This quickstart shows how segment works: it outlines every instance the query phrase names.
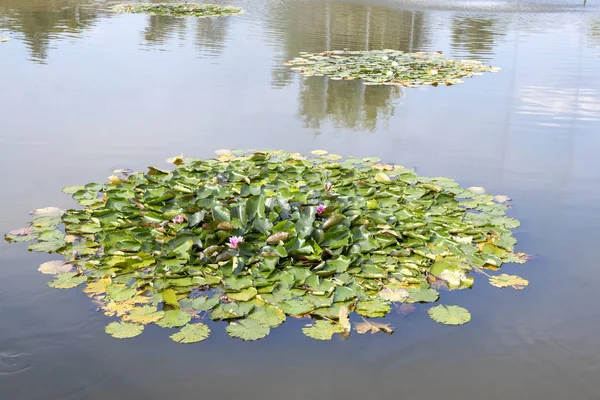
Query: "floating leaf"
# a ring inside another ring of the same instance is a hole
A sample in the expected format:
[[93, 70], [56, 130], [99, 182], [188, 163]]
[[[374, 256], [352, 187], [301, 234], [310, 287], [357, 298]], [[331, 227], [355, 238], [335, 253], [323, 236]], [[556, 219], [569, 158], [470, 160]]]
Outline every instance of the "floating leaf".
[[235, 338], [240, 338], [247, 341], [256, 340], [263, 338], [268, 335], [270, 331], [269, 327], [262, 324], [253, 318], [230, 323], [227, 327], [226, 330], [229, 335]]
[[340, 307], [339, 316], [339, 323], [346, 332], [350, 332], [351, 330], [351, 324], [349, 318], [349, 314], [348, 309], [345, 305]]
[[206, 339], [210, 334], [210, 329], [205, 324], [201, 323], [195, 323], [186, 325], [178, 332], [171, 335], [170, 334], [170, 338], [176, 342], [181, 343], [193, 343], [202, 341]]
[[135, 323], [119, 322], [112, 322], [106, 326], [105, 330], [107, 334], [119, 339], [124, 339], [136, 337], [142, 333], [144, 328], [143, 325], [133, 324]]
[[83, 275], [77, 275], [77, 272], [68, 272], [64, 273], [57, 274], [55, 280], [48, 283], [48, 286], [59, 289], [69, 289], [78, 286], [87, 281], [87, 277]]
[[166, 328], [180, 327], [187, 324], [191, 319], [190, 314], [180, 310], [169, 310], [165, 312], [164, 317], [156, 322], [157, 325], [161, 327]]
[[[208, 160], [176, 157], [171, 170], [150, 167], [147, 172], [117, 171], [111, 181], [64, 188], [80, 206], [63, 211], [41, 210], [26, 228], [5, 235], [7, 241], [30, 242], [29, 250], [59, 253], [65, 261], [44, 265], [43, 271], [60, 272], [73, 265], [76, 269], [57, 274], [50, 286], [68, 288], [83, 284], [84, 290], [106, 315], [119, 317], [122, 322], [151, 323], [168, 328], [185, 326], [196, 316], [231, 322], [232, 332], [260, 331], [260, 337], [290, 316], [325, 320], [313, 332], [325, 326], [349, 334], [350, 310], [364, 316], [381, 317], [391, 312], [391, 302], [401, 314], [415, 309], [410, 303], [437, 301], [440, 294], [434, 288], [461, 289], [471, 287], [473, 279], [468, 272], [500, 267], [506, 262], [525, 262], [528, 256], [515, 251], [516, 240], [510, 231], [520, 223], [506, 216], [508, 208], [489, 195], [464, 190], [454, 180], [443, 177], [421, 177], [408, 168], [382, 163], [378, 157], [344, 159], [320, 151], [313, 158], [279, 151], [230, 150]], [[397, 56], [386, 51], [374, 53], [395, 76], [403, 66]], [[437, 69], [439, 79], [448, 79], [443, 60], [430, 59], [435, 63], [420, 72]], [[372, 326], [360, 325], [360, 330], [377, 331], [387, 327], [370, 322]], [[181, 329], [181, 341], [193, 334]], [[506, 284], [501, 278], [494, 278], [498, 284]]]
[[[451, 85], [462, 82], [461, 78], [471, 77], [484, 72], [497, 72], [497, 68], [486, 66], [477, 61], [469, 60], [463, 60], [457, 61], [444, 58], [440, 53], [406, 53], [402, 51], [391, 50], [345, 51], [328, 51], [316, 54], [305, 53], [291, 61], [284, 63], [307, 76], [327, 76], [334, 80], [342, 80], [361, 79], [367, 84], [376, 84], [401, 85], [407, 87], [418, 87], [424, 85], [430, 85], [437, 86], [441, 84]], [[327, 153], [313, 153], [321, 156]]]
[[249, 313], [248, 319], [255, 320], [263, 325], [274, 328], [282, 324], [286, 319], [285, 313], [277, 307], [268, 304], [260, 307], [255, 307], [254, 311], [250, 315]]
[[471, 315], [468, 310], [458, 306], [450, 306], [438, 305], [429, 309], [428, 313], [434, 321], [448, 325], [461, 325], [466, 323], [470, 321]]
[[365, 321], [355, 324], [355, 330], [360, 334], [364, 334], [368, 332], [374, 334], [380, 332], [380, 331], [388, 334], [392, 334], [394, 330], [389, 324], [379, 323], [378, 322], [363, 320]]
[[68, 272], [73, 269], [73, 265], [65, 263], [64, 261], [58, 260], [46, 262], [40, 265], [38, 269], [41, 273], [46, 274], [55, 274]]
[[385, 302], [381, 300], [377, 299], [373, 299], [359, 302], [356, 308], [356, 312], [362, 316], [371, 317], [381, 317], [385, 315], [390, 312], [390, 306]]
[[302, 328], [303, 333], [307, 336], [319, 340], [331, 340], [334, 333], [345, 333], [344, 327], [338, 324], [331, 321], [319, 320], [313, 324], [309, 326]]
[[528, 286], [529, 281], [516, 275], [500, 274], [501, 275], [489, 277], [489, 281], [491, 285], [496, 287], [501, 288], [511, 287], [517, 290], [521, 290]]
[[495, 197], [494, 195], [494, 200], [500, 203], [505, 203], [512, 200], [512, 199], [507, 196], [503, 195], [496, 195]]
[[141, 307], [137, 307], [132, 310], [128, 316], [124, 317], [124, 320], [145, 325], [151, 323], [156, 322], [165, 316], [165, 312], [161, 311], [158, 311], [156, 307], [152, 306], [143, 306]]
[[[243, 12], [241, 9], [233, 7], [227, 7], [211, 4], [179, 3], [163, 3], [151, 4], [138, 3], [134, 4], [121, 4], [113, 7], [113, 11], [128, 13], [143, 13], [153, 15], [183, 17], [207, 17], [239, 14]], [[174, 161], [183, 156], [173, 157]]]

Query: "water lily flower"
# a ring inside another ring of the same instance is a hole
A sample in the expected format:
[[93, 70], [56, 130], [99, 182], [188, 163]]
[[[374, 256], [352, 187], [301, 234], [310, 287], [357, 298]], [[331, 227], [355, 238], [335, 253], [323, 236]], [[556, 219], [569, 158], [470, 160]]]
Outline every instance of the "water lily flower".
[[316, 211], [318, 215], [321, 215], [325, 208], [326, 208], [323, 204], [317, 206]]
[[172, 222], [177, 223], [182, 223], [184, 222], [184, 218], [183, 215], [179, 215], [175, 217], [172, 220]]
[[242, 242], [243, 242], [243, 237], [239, 236], [233, 236], [229, 238], [229, 246], [234, 249], [237, 249], [238, 245]]

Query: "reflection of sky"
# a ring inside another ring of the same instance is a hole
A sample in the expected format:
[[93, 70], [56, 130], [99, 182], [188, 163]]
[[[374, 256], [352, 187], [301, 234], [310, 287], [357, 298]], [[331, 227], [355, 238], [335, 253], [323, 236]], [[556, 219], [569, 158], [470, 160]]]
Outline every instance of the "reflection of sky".
[[520, 114], [530, 114], [534, 115], [545, 116], [558, 121], [575, 119], [585, 121], [596, 121], [600, 120], [600, 97], [595, 89], [569, 89], [561, 88], [528, 86], [520, 89], [521, 99], [524, 104], [519, 111]]

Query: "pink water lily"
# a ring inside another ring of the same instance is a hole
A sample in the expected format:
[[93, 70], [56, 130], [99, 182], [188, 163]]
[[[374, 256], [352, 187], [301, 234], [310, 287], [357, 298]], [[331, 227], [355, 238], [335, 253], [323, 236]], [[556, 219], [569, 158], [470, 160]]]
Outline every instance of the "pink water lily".
[[326, 207], [323, 205], [318, 205], [316, 209], [317, 214], [320, 215], [321, 215], [324, 210]]
[[233, 236], [229, 238], [229, 246], [234, 249], [237, 249], [239, 244], [242, 242], [243, 242], [243, 237], [239, 236]]
[[179, 215], [175, 217], [172, 220], [172, 222], [177, 223], [182, 223], [184, 222], [184, 218], [183, 215]]

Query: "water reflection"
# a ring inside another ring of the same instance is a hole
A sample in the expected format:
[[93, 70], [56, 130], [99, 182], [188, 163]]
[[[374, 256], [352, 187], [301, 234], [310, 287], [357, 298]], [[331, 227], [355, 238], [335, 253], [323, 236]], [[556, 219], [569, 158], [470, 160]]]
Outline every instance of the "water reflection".
[[[164, 16], [150, 16], [145, 17], [147, 18], [147, 25], [143, 32], [144, 44], [153, 48], [159, 46], [163, 49], [167, 46], [171, 44], [173, 40], [186, 41], [188, 36], [188, 31], [194, 32], [195, 44], [203, 55], [218, 55], [223, 51], [229, 25], [230, 18], [207, 18], [203, 19], [189, 18], [179, 18]], [[165, 0], [151, 0], [150, 3], [163, 3]]]
[[519, 112], [521, 114], [526, 114], [544, 116], [540, 123], [547, 125], [553, 125], [558, 126], [570, 121], [600, 121], [600, 95], [595, 89], [577, 88], [543, 87], [537, 86], [526, 86], [520, 89], [522, 103], [524, 103]]
[[[50, 49], [55, 48], [58, 41], [75, 38], [82, 38], [85, 32], [93, 28], [103, 19], [116, 16], [109, 8], [112, 4], [90, 0], [41, 0], [24, 2], [20, 0], [0, 0], [0, 32], [16, 32], [15, 38], [21, 37], [30, 54], [30, 61], [37, 63], [47, 64]], [[146, 24], [141, 33], [143, 44], [148, 48], [165, 50], [174, 44], [175, 40], [186, 41], [189, 36], [199, 50], [200, 55], [219, 55], [223, 50], [229, 25], [229, 18], [203, 19], [189, 19], [160, 16], [124, 15], [125, 23], [130, 24], [135, 20], [145, 20]], [[164, 0], [151, 0], [156, 4]]]
[[23, 4], [22, 0], [0, 0], [0, 28], [4, 30], [18, 32], [23, 35], [23, 40], [29, 51], [33, 62], [40, 63], [45, 63], [48, 57], [48, 53], [53, 41], [60, 39], [80, 36], [82, 32], [91, 28], [97, 23], [99, 18], [106, 15], [106, 11], [103, 11], [102, 4], [92, 0], [40, 0]]
[[[268, 28], [274, 38], [273, 42], [279, 53], [275, 60], [276, 64], [272, 71], [272, 86], [277, 87], [288, 86], [297, 74], [281, 64], [285, 61], [294, 58], [302, 51], [315, 52], [347, 48], [352, 50], [393, 49], [408, 51], [418, 51], [427, 49], [429, 44], [429, 36], [426, 28], [425, 13], [361, 5], [340, 4], [331, 2], [314, 3], [296, 2], [276, 2], [272, 8]], [[335, 126], [352, 129], [375, 130], [378, 120], [387, 121], [394, 111], [394, 104], [403, 95], [399, 87], [366, 87], [358, 82], [334, 82], [321, 78], [300, 79], [299, 112], [306, 126], [318, 130], [325, 121], [332, 121]]]
[[461, 16], [457, 15], [452, 18], [451, 37], [451, 47], [454, 51], [458, 51], [462, 57], [480, 60], [490, 60], [494, 54], [498, 39], [505, 35], [507, 28], [507, 21], [505, 17], [501, 19], [490, 15], [473, 17], [469, 16]]

